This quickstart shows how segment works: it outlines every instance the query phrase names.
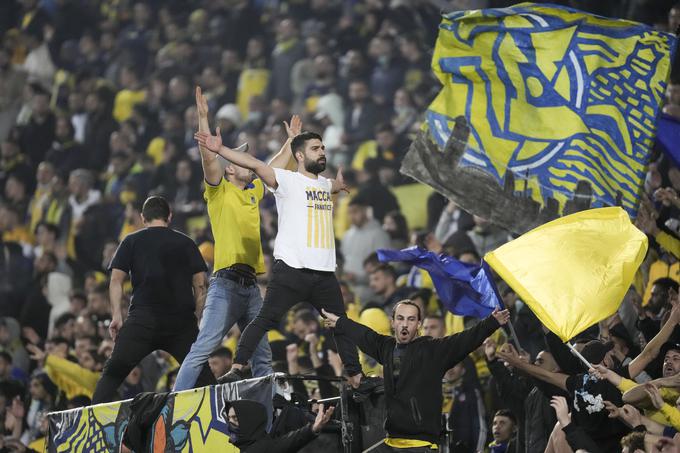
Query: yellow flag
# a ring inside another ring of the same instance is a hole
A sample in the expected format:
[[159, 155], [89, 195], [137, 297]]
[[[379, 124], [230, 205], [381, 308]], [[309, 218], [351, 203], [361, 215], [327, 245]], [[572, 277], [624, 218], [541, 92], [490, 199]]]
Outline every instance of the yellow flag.
[[647, 247], [647, 237], [632, 224], [626, 212], [618, 207], [586, 210], [545, 224], [487, 254], [484, 259], [513, 289], [531, 309], [545, 326], [566, 342], [589, 327], [615, 313], [633, 280], [634, 276], [646, 253]]

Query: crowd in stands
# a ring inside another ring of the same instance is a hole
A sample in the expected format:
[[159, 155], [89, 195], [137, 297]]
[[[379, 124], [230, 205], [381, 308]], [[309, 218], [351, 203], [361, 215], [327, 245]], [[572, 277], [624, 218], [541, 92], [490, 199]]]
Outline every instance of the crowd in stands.
[[[287, 138], [283, 122], [301, 114], [304, 129], [322, 134], [332, 177], [340, 165], [350, 192], [335, 199], [334, 220], [341, 286], [349, 316], [389, 336], [391, 308], [406, 297], [420, 303], [425, 314], [423, 334], [435, 337], [455, 333], [476, 321], [444, 312], [426, 272], [379, 262], [374, 250], [416, 245], [472, 263], [513, 236], [399, 173], [400, 163], [422, 122], [424, 111], [440, 88], [429, 67], [442, 9], [511, 5], [507, 1], [351, 0], [4, 0], [0, 3], [0, 423], [0, 451], [43, 451], [47, 412], [87, 405], [113, 343], [110, 338], [107, 267], [122, 237], [143, 227], [140, 217], [141, 204], [148, 195], [161, 194], [172, 203], [173, 227], [193, 237], [211, 268], [214, 247], [203, 196], [200, 156], [193, 136], [198, 127], [193, 88], [200, 84], [209, 102], [211, 125], [220, 127], [224, 144], [231, 147], [248, 142], [248, 152], [265, 161]], [[507, 285], [500, 288], [522, 346], [518, 352], [501, 332], [446, 375], [444, 412], [452, 451], [569, 451], [620, 451], [619, 439], [627, 452], [652, 451], [650, 433], [673, 438], [680, 428], [680, 312], [677, 290], [680, 279], [680, 170], [662, 152], [654, 151], [637, 224], [650, 236], [650, 252], [618, 313], [574, 339], [597, 369], [591, 375], [540, 322]], [[276, 369], [293, 374], [323, 372], [342, 375], [342, 364], [310, 307], [300, 304], [279, 329], [269, 333]], [[665, 0], [593, 1], [575, 0], [559, 2], [600, 14], [642, 21], [673, 32], [680, 24], [680, 6]], [[127, 377], [119, 396], [128, 399], [142, 391], [171, 390], [179, 364], [160, 350], [149, 356]], [[269, 269], [277, 222], [273, 196], [261, 202], [263, 244]], [[235, 328], [209, 360], [216, 377], [229, 371], [239, 333]], [[680, 119], [680, 73], [673, 75], [662, 111]], [[362, 356], [363, 369], [379, 374], [381, 366]], [[298, 387], [298, 392], [329, 393], [333, 390]], [[259, 276], [263, 292], [268, 277]]]

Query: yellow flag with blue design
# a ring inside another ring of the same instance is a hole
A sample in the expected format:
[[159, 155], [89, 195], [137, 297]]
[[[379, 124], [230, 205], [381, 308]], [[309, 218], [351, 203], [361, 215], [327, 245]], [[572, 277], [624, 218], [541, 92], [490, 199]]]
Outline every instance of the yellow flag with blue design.
[[586, 210], [549, 222], [486, 254], [485, 260], [531, 309], [545, 326], [566, 342], [591, 326], [615, 313], [634, 279], [637, 270], [645, 257], [648, 245], [647, 236], [632, 224], [627, 213], [619, 207]]
[[[604, 18], [564, 7], [524, 3], [508, 8], [456, 12], [443, 16], [431, 66], [444, 87], [426, 111], [425, 134], [442, 149], [448, 144], [457, 118], [464, 117], [469, 130], [464, 148], [448, 166], [422, 155], [411, 161], [407, 155], [402, 171], [434, 187], [471, 212], [519, 233], [563, 215], [594, 207], [619, 206], [635, 217], [655, 134], [657, 112], [663, 99], [676, 42], [674, 36], [634, 22]], [[465, 172], [476, 176], [465, 180]], [[482, 183], [493, 187], [478, 188]]]

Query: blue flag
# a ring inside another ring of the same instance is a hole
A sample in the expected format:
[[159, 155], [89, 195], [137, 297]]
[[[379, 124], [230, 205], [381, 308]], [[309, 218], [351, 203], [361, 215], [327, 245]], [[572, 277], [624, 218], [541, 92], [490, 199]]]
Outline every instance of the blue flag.
[[488, 317], [496, 307], [502, 307], [490, 270], [486, 264], [476, 265], [464, 263], [443, 254], [439, 255], [418, 247], [412, 247], [401, 250], [377, 250], [379, 260], [383, 262], [390, 261], [398, 261], [411, 264], [427, 271], [431, 277], [439, 297], [446, 309], [457, 315], [481, 318]]
[[680, 166], [680, 121], [672, 116], [664, 114], [661, 114], [657, 122], [657, 141], [662, 147], [666, 155], [670, 157], [673, 162], [676, 166]]

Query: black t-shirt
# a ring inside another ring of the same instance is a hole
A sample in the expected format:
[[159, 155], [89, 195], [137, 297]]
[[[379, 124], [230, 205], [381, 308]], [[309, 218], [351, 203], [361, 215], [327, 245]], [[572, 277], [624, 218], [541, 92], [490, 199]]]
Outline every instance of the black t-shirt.
[[[619, 420], [608, 418], [608, 412], [604, 407], [604, 401], [609, 401], [618, 406], [622, 406], [621, 392], [612, 384], [605, 380], [600, 380], [587, 373], [568, 376], [566, 384], [567, 390], [572, 396], [572, 421], [583, 428], [592, 438], [602, 445], [606, 444], [613, 447], [618, 447], [620, 438], [627, 432], [626, 428]], [[611, 451], [604, 448], [603, 451]]]
[[206, 265], [195, 243], [185, 235], [166, 227], [149, 227], [128, 235], [119, 246], [108, 269], [117, 269], [130, 274], [133, 290], [130, 311], [143, 307], [167, 314], [194, 313], [195, 303], [192, 288], [193, 274], [207, 271]]

